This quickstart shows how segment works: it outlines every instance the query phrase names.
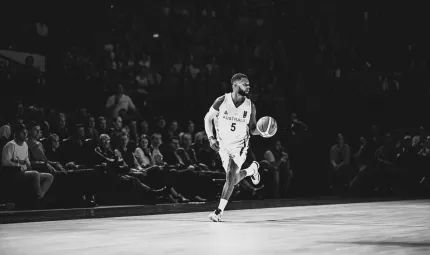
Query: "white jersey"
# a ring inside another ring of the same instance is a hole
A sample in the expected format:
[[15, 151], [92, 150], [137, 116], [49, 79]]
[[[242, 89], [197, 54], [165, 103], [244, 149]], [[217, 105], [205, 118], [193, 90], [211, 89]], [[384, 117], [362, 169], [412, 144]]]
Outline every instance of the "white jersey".
[[247, 97], [245, 100], [239, 107], [236, 107], [233, 101], [231, 93], [225, 94], [223, 103], [220, 106], [219, 111], [214, 121], [217, 137], [221, 147], [227, 147], [231, 148], [234, 147], [238, 148], [240, 147], [247, 148], [250, 135], [248, 126], [250, 119], [252, 109], [252, 105], [251, 101]]

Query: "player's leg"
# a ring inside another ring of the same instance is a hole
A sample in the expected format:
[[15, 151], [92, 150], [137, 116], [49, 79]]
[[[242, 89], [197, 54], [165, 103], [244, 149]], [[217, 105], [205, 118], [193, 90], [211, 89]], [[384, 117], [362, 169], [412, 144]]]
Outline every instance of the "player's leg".
[[208, 216], [211, 220], [216, 222], [221, 221], [221, 217], [228, 202], [234, 190], [235, 185], [236, 185], [247, 176], [253, 176], [258, 174], [258, 182], [259, 180], [258, 168], [259, 166], [257, 162], [253, 162], [248, 168], [240, 170], [243, 163], [246, 158], [245, 154], [244, 157], [236, 158], [236, 161], [228, 157], [228, 164], [224, 166], [226, 173], [226, 181], [224, 185], [222, 193], [220, 202], [218, 208], [212, 213]]
[[239, 174], [239, 169], [235, 162], [230, 158], [226, 159], [223, 159], [225, 155], [220, 154], [221, 158], [222, 158], [224, 168], [226, 172], [226, 181], [223, 187], [223, 188], [219, 205], [217, 209], [209, 215], [209, 217], [212, 221], [217, 222], [221, 221], [221, 218], [224, 210], [233, 191], [235, 186], [238, 182]]
[[251, 179], [254, 185], [255, 185], [259, 184], [260, 180], [260, 175], [258, 171], [260, 166], [258, 162], [256, 161], [255, 161], [247, 168], [243, 169], [239, 171], [239, 179], [238, 183], [246, 177], [251, 176]]

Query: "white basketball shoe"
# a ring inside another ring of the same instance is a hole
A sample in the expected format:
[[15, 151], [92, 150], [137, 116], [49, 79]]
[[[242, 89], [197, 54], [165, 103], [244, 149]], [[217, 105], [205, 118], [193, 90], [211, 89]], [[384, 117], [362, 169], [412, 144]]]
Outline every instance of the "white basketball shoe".
[[214, 222], [221, 222], [223, 212], [219, 209], [217, 209], [209, 215], [209, 219], [213, 221]]
[[251, 179], [253, 184], [256, 185], [258, 185], [260, 181], [260, 175], [258, 171], [259, 169], [259, 163], [255, 161], [251, 164], [251, 167], [254, 163], [255, 165], [254, 171], [255, 171], [253, 175], [251, 175]]

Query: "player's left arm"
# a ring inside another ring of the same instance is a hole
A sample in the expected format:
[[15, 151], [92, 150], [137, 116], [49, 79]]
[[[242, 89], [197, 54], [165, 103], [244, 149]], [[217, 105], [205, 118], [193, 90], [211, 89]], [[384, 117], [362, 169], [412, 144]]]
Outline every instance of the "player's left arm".
[[254, 104], [252, 102], [251, 117], [250, 115], [249, 130], [251, 135], [261, 135], [261, 134], [257, 129], [256, 111], [256, 108]]

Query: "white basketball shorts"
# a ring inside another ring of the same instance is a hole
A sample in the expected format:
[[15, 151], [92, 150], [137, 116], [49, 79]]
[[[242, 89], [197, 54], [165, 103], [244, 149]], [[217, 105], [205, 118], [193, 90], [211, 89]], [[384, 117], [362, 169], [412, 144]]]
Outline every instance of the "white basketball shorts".
[[232, 160], [238, 167], [237, 171], [241, 170], [241, 168], [243, 164], [246, 160], [247, 156], [248, 147], [226, 147], [220, 146], [219, 153], [222, 163], [223, 167], [226, 172], [230, 170], [230, 160]]

